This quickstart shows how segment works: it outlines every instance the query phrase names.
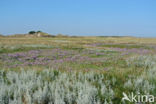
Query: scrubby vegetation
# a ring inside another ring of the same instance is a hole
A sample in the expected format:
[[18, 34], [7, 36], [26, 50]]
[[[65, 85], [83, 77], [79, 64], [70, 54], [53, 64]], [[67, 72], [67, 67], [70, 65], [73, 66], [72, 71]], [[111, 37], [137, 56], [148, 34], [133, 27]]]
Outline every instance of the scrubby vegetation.
[[37, 32], [33, 31], [30, 31], [29, 34], [35, 34]]
[[[132, 104], [132, 102], [126, 101], [122, 101], [123, 93], [124, 92], [129, 95], [132, 92], [136, 94], [150, 94], [156, 96], [156, 54], [155, 41], [151, 41], [154, 39], [140, 39], [139, 43], [137, 43], [138, 38], [126, 37], [109, 37], [73, 37], [37, 38], [16, 38], [6, 37], [4, 38], [0, 38], [0, 104]], [[147, 104], [145, 101], [143, 104]]]

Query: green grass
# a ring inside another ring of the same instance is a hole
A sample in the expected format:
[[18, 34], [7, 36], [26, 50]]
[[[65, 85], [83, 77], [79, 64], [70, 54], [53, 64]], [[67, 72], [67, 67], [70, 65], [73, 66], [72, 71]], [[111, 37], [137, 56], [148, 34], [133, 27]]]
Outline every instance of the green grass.
[[99, 45], [102, 47], [107, 47], [120, 48], [126, 48], [130, 49], [135, 48], [142, 48], [147, 49], [151, 48], [143, 45], [129, 44], [105, 44], [103, 45]]
[[45, 45], [26, 45], [20, 46], [19, 45], [15, 46], [11, 47], [13, 46], [5, 46], [7, 47], [1, 46], [0, 49], [0, 54], [3, 53], [8, 53], [21, 52], [32, 50], [45, 49], [51, 49], [54, 47], [50, 46], [46, 45], [48, 46]]

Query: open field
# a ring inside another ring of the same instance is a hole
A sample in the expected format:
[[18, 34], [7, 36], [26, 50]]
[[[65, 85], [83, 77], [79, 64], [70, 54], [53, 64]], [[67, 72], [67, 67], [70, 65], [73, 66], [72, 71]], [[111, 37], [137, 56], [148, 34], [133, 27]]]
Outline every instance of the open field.
[[123, 93], [124, 91], [129, 97], [132, 91], [135, 95], [139, 93], [143, 95], [148, 94], [156, 96], [156, 38], [146, 38], [124, 37], [49, 37], [0, 37], [0, 104], [134, 104], [134, 102], [122, 101]]

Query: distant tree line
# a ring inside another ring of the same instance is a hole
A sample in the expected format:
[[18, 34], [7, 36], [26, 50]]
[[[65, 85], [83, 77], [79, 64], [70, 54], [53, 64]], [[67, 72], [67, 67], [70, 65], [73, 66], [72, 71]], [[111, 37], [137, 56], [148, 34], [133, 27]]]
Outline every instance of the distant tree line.
[[27, 34], [32, 34], [41, 33], [43, 31], [36, 31], [38, 32], [34, 31], [31, 31]]
[[60, 33], [56, 35], [52, 35], [41, 31], [29, 31], [28, 34], [33, 35], [38, 35], [36, 34], [41, 33], [41, 37], [61, 37], [59, 38], [66, 37], [70, 37], [68, 35], [60, 34]]

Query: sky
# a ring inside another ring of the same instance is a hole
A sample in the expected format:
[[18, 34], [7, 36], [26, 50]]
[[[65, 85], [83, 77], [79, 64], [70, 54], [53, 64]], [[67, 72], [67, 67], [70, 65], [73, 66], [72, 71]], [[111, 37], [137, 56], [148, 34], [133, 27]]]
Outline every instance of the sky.
[[13, 34], [27, 33], [32, 30], [38, 31], [39, 30], [55, 35], [60, 33], [68, 35], [72, 35], [99, 36], [126, 36], [149, 37], [156, 37], [156, 0], [0, 0], [0, 34], [8, 35]]

